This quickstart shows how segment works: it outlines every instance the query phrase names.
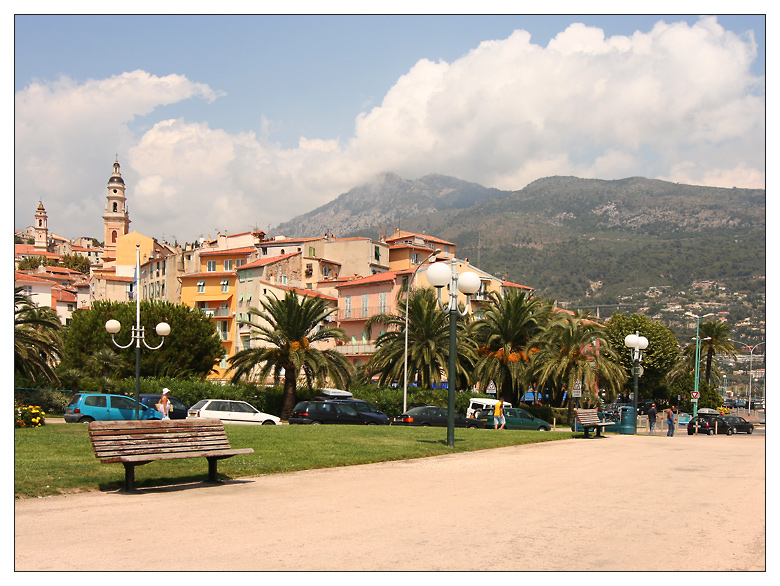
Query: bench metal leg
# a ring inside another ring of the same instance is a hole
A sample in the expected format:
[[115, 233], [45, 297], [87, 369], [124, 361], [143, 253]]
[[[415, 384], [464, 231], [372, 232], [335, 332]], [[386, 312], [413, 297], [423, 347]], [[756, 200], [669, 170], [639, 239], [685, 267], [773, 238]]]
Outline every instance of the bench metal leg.
[[125, 486], [124, 490], [130, 492], [135, 490], [134, 482], [134, 478], [135, 464], [123, 462], [125, 470]]
[[207, 458], [208, 462], [208, 471], [209, 477], [208, 475], [209, 482], [214, 483], [219, 483], [219, 480], [217, 478], [217, 466], [218, 458]]

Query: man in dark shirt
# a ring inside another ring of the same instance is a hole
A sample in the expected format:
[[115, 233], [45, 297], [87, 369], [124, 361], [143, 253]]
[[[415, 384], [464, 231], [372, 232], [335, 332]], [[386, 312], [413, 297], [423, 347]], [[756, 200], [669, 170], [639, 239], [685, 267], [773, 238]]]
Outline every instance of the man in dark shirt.
[[654, 436], [655, 425], [656, 427], [656, 421], [657, 411], [655, 403], [653, 403], [648, 411], [648, 421], [650, 428], [649, 434]]

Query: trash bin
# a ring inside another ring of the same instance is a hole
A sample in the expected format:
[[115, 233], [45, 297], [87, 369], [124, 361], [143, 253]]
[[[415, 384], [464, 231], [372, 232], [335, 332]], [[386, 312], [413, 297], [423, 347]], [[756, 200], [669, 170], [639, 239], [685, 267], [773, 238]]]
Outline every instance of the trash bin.
[[620, 434], [627, 434], [632, 435], [636, 434], [636, 424], [635, 411], [632, 406], [623, 406], [620, 410], [620, 428], [619, 430]]

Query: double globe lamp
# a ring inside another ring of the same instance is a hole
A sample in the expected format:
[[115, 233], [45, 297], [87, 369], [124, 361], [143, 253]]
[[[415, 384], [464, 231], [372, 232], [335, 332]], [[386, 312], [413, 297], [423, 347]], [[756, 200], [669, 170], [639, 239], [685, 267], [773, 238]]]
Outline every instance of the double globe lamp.
[[[470, 305], [470, 296], [478, 292], [481, 286], [481, 278], [475, 273], [469, 270], [458, 276], [455, 259], [449, 263], [441, 262], [432, 264], [426, 271], [426, 276], [429, 283], [437, 289], [440, 309], [450, 313], [449, 338], [448, 396], [447, 446], [454, 447], [455, 392], [457, 376], [456, 361], [457, 346], [456, 342], [457, 322], [458, 315], [464, 316], [468, 313]], [[441, 291], [444, 286], [449, 286], [450, 299], [446, 308], [441, 303]], [[464, 311], [460, 312], [458, 305], [458, 291], [467, 296], [467, 303]]]

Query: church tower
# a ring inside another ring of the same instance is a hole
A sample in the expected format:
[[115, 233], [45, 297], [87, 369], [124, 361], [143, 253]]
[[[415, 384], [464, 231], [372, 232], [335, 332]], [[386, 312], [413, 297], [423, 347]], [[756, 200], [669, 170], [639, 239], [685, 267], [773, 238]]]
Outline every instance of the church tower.
[[35, 227], [34, 225], [35, 237], [34, 248], [36, 252], [44, 252], [48, 250], [48, 239], [47, 214], [43, 205], [40, 201], [35, 214]]
[[107, 185], [108, 192], [104, 218], [104, 253], [106, 257], [116, 258], [116, 242], [119, 237], [126, 235], [129, 231], [130, 220], [126, 204], [125, 185], [121, 176], [119, 162], [115, 161], [112, 174]]

